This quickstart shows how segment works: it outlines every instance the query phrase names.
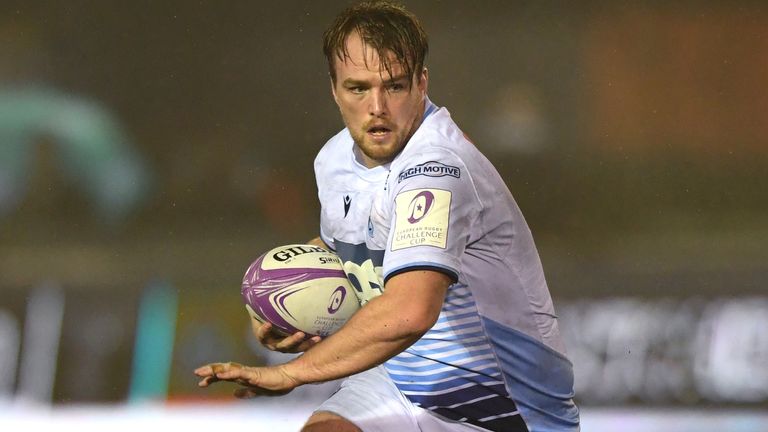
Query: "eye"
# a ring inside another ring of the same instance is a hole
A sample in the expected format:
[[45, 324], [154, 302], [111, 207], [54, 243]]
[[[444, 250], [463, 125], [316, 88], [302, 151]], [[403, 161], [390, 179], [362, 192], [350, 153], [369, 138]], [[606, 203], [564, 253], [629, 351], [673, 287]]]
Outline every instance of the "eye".
[[391, 92], [398, 92], [404, 90], [405, 88], [404, 84], [397, 82], [399, 83], [392, 83], [387, 86], [387, 90]]
[[349, 91], [354, 94], [360, 94], [364, 93], [365, 89], [363, 87], [359, 86], [356, 86], [352, 87], [348, 87], [348, 91]]

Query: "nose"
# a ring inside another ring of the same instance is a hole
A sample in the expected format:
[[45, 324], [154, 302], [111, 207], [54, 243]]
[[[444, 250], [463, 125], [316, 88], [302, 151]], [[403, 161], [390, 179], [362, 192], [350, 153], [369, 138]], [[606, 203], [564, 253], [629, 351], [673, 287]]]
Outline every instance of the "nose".
[[371, 116], [380, 117], [385, 116], [387, 112], [387, 93], [385, 89], [380, 89], [372, 89], [371, 93], [369, 109], [369, 113]]

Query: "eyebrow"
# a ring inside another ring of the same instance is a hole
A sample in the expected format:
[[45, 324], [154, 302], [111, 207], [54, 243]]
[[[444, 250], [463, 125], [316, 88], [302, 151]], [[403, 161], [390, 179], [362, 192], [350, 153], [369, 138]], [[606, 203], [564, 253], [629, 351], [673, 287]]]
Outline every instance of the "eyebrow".
[[367, 81], [357, 80], [349, 78], [345, 79], [342, 83], [343, 86], [366, 86], [370, 84]]
[[[366, 86], [370, 85], [370, 81], [351, 79], [353, 78], [346, 78], [342, 83], [342, 85], [347, 86]], [[383, 81], [383, 84], [386, 85], [392, 84], [400, 81], [407, 80], [407, 74], [402, 74], [395, 77], [393, 77], [387, 80]]]
[[408, 78], [406, 74], [401, 74], [401, 75], [394, 77], [391, 78], [385, 81], [384, 80], [384, 84], [392, 84], [401, 81], [407, 80]]

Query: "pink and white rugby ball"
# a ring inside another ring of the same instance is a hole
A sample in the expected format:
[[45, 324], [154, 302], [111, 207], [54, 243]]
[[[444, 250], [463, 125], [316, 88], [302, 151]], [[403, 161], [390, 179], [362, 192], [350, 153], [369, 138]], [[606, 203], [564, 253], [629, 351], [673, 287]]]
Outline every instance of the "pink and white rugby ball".
[[345, 274], [341, 261], [337, 255], [318, 246], [303, 244], [291, 244], [271, 249], [255, 260], [246, 271], [242, 284], [241, 292], [246, 308], [251, 316], [258, 321], [272, 323], [275, 329], [287, 336], [301, 330], [309, 337], [316, 335], [327, 336], [339, 329], [359, 308], [359, 302]]

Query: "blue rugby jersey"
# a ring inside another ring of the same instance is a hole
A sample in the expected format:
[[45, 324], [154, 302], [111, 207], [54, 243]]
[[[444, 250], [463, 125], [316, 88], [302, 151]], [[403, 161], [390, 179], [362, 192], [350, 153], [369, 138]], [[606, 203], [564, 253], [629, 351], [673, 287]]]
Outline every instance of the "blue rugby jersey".
[[573, 402], [573, 375], [559, 331], [554, 309], [531, 233], [509, 190], [490, 162], [469, 142], [445, 110], [427, 102], [424, 121], [403, 150], [390, 164], [368, 169], [356, 159], [353, 140], [346, 128], [327, 142], [314, 161], [321, 207], [321, 238], [338, 253], [362, 303], [381, 293], [387, 279], [400, 272], [423, 268], [444, 272], [456, 280], [449, 288], [437, 323], [416, 343], [384, 364], [398, 389], [415, 404], [445, 418], [464, 421], [493, 431], [579, 431], [579, 413]]

